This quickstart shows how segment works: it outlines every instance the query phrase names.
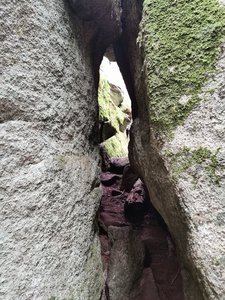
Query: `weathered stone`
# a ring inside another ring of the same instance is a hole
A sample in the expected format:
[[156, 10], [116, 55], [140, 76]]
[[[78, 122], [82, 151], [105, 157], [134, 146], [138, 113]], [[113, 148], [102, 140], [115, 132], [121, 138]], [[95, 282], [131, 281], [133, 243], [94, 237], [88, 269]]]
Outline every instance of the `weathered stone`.
[[[113, 85], [109, 83], [106, 79], [102, 74], [100, 80], [99, 85], [98, 96], [99, 110], [100, 132], [101, 138], [101, 142], [106, 140], [110, 138], [116, 134], [124, 131], [126, 127], [130, 122], [129, 115], [123, 112], [122, 108], [117, 105], [115, 97], [115, 90], [120, 88], [115, 86], [112, 88]], [[127, 143], [125, 139], [125, 147], [127, 147]], [[121, 97], [121, 102], [123, 99]]]
[[109, 157], [104, 148], [100, 145], [100, 149], [101, 165], [101, 169], [104, 173], [105, 172], [110, 168], [110, 161]]
[[[131, 300], [130, 295], [134, 287], [135, 279], [140, 277], [142, 272], [142, 266], [144, 258], [144, 253], [140, 238], [137, 233], [128, 227], [119, 228], [119, 227], [110, 226], [108, 230], [109, 230], [109, 238], [111, 245], [109, 265], [107, 280], [107, 285], [109, 292], [109, 299], [114, 300]], [[132, 299], [137, 299], [136, 297]]]
[[145, 205], [145, 193], [143, 185], [141, 181], [140, 184], [135, 187], [133, 187], [126, 199], [124, 206], [124, 212], [126, 219], [127, 220], [132, 223], [136, 225], [140, 225], [143, 222], [144, 216], [147, 213]]
[[128, 155], [128, 147], [127, 149], [128, 143], [128, 139], [125, 134], [125, 133], [120, 132], [103, 142], [101, 145], [106, 152], [109, 157], [116, 157], [120, 158], [124, 157]]
[[[0, 255], [1, 273], [0, 298], [6, 299], [75, 299], [79, 300], [99, 299], [103, 285], [103, 278], [99, 244], [96, 234], [95, 217], [101, 194], [99, 187], [99, 160], [96, 129], [97, 125], [97, 96], [96, 85], [97, 79], [93, 77], [93, 61], [95, 54], [91, 40], [85, 31], [88, 26], [73, 16], [73, 24], [69, 19], [68, 13], [62, 1], [24, 1], [14, 1], [2, 0], [1, 5], [1, 36], [2, 86], [0, 108], [1, 113], [0, 136], [1, 151], [0, 184], [1, 251]], [[105, 49], [99, 49], [100, 54]], [[97, 29], [93, 27], [92, 33]]]
[[138, 178], [137, 174], [134, 173], [130, 165], [127, 165], [124, 167], [122, 180], [120, 189], [123, 190], [127, 191], [125, 192], [130, 192], [133, 187], [134, 183], [136, 182]]
[[[136, 181], [131, 192], [112, 193], [117, 190], [121, 183], [121, 178], [115, 182], [111, 182], [111, 185], [102, 185], [103, 191], [98, 217], [100, 228], [101, 253], [106, 279], [105, 290], [105, 294], [101, 299], [120, 300], [145, 300], [149, 299], [154, 300], [161, 299], [184, 300], [181, 270], [176, 254], [175, 248], [166, 226], [161, 220], [160, 216], [151, 205], [145, 205], [145, 201], [149, 200], [143, 184], [140, 179]], [[115, 174], [103, 173], [101, 178], [108, 177], [115, 177]]]
[[[98, 27], [104, 34], [104, 39], [113, 40], [117, 38], [121, 32], [122, 27], [121, 26], [121, 5], [120, 0], [69, 0], [70, 4], [78, 16], [85, 21], [94, 22]], [[110, 44], [107, 44], [107, 48], [105, 50], [109, 47]]]
[[[223, 299], [225, 295], [224, 266], [223, 261], [225, 245], [225, 238], [221, 221], [218, 225], [218, 215], [224, 211], [225, 186], [224, 161], [225, 130], [224, 85], [225, 68], [224, 63], [224, 34], [225, 11], [218, 1], [177, 1], [173, 3], [168, 1], [145, 1], [141, 25], [141, 32], [138, 38], [138, 48], [135, 44], [137, 33], [137, 29], [132, 32], [136, 34], [132, 37], [129, 25], [138, 23], [140, 7], [128, 0], [124, 4], [125, 11], [122, 42], [122, 50], [116, 45], [117, 55], [128, 58], [127, 65], [123, 65], [124, 75], [129, 82], [133, 82], [135, 91], [132, 95], [133, 105], [136, 109], [131, 132], [130, 157], [131, 164], [144, 180], [148, 188], [152, 202], [163, 217], [175, 239], [184, 266], [186, 299]], [[128, 74], [127, 69], [133, 70]]]
[[111, 83], [109, 84], [110, 86], [110, 95], [113, 102], [116, 106], [120, 106], [121, 105], [123, 101], [123, 97], [122, 90], [117, 86]]
[[119, 174], [123, 174], [124, 169], [128, 164], [129, 166], [129, 161], [128, 157], [118, 158], [117, 158], [114, 157], [110, 159], [110, 171], [113, 173]]
[[[224, 258], [225, 254], [224, 217], [225, 179], [225, 138], [224, 43], [225, 12], [223, 8], [224, 0], [202, 1], [189, 1], [147, 0], [143, 2], [144, 7], [138, 42], [136, 41], [142, 9], [141, 1], [123, 0], [123, 15], [121, 19], [121, 4], [119, 0], [68, 0], [73, 13], [71, 23], [63, 2], [38, 0], [34, 2], [22, 0], [18, 2], [3, 0], [1, 4], [2, 18], [1, 44], [3, 89], [0, 105], [1, 119], [1, 177], [0, 181], [1, 197], [1, 276], [0, 295], [5, 299], [27, 299], [70, 298], [86, 300], [100, 298], [103, 284], [98, 241], [96, 237], [95, 218], [100, 196], [98, 174], [99, 157], [97, 146], [97, 91], [99, 66], [103, 55], [108, 46], [113, 43], [117, 60], [123, 73], [132, 102], [134, 121], [131, 134], [130, 155], [132, 166], [145, 181], [153, 203], [162, 215], [175, 240], [183, 266], [186, 299], [222, 300], [225, 296]], [[179, 290], [181, 279], [178, 261], [171, 263], [170, 259], [174, 252], [169, 235], [162, 234], [163, 240], [152, 240], [152, 235], [143, 241], [152, 259], [151, 273], [148, 269], [150, 260], [144, 260], [143, 242], [131, 228], [117, 228], [119, 215], [122, 225], [128, 225], [121, 211], [122, 203], [116, 202], [118, 210], [108, 218], [107, 211], [102, 214], [102, 221], [109, 232], [109, 238], [112, 245], [106, 295], [113, 299], [138, 299], [137, 289], [133, 285], [134, 279], [143, 287], [149, 279], [155, 294], [157, 284], [160, 298], [183, 299], [183, 293]], [[117, 155], [124, 155], [121, 140], [111, 141], [108, 146], [113, 156], [118, 145], [122, 149]], [[167, 258], [163, 268], [157, 256], [159, 249]], [[107, 240], [104, 248], [107, 252], [109, 245]], [[117, 253], [121, 253], [121, 263], [117, 258]]]
[[101, 175], [101, 180], [102, 184], [106, 186], [110, 186], [114, 184], [120, 179], [121, 179], [121, 176], [107, 172], [103, 173]]

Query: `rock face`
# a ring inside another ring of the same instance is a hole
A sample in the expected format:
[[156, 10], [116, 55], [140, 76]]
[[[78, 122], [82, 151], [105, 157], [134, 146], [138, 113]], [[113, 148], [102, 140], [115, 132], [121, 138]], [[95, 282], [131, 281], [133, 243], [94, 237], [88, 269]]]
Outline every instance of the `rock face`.
[[[98, 239], [96, 235], [95, 217], [100, 199], [97, 136], [97, 96], [95, 70], [98, 58], [104, 50], [100, 46], [98, 54], [92, 40], [98, 29], [77, 19], [76, 14], [72, 15], [73, 22], [70, 21], [67, 8], [62, 1], [14, 1], [2, 0], [1, 5], [1, 33], [2, 89], [0, 107], [1, 125], [0, 123], [1, 165], [0, 193], [1, 243], [0, 259], [1, 271], [0, 298], [9, 299], [78, 299], [83, 300], [100, 298], [103, 282]], [[107, 40], [115, 38], [108, 34]]]
[[[224, 0], [197, 0], [189, 1], [147, 0], [143, 2], [139, 0], [72, 0], [63, 2], [54, 0], [16, 1], [2, 0], [1, 5], [1, 29], [2, 92], [0, 101], [0, 137], [1, 165], [0, 194], [1, 250], [0, 255], [1, 273], [0, 296], [4, 299], [63, 299], [96, 300], [101, 298], [104, 284], [95, 216], [100, 202], [99, 175], [97, 93], [99, 65], [108, 46], [113, 44], [115, 55], [126, 82], [132, 103], [134, 121], [131, 131], [130, 156], [132, 167], [145, 182], [152, 202], [163, 217], [175, 241], [182, 265], [186, 300], [225, 300], [225, 237], [224, 232], [225, 220], [225, 123], [225, 92], [224, 87], [225, 77], [225, 21]], [[143, 226], [139, 233], [127, 224], [133, 222], [134, 227], [141, 224], [140, 218], [136, 218], [133, 208], [143, 217], [143, 201], [126, 204], [126, 220], [121, 212], [121, 202], [112, 201], [110, 219], [101, 212], [102, 240], [106, 250], [104, 264], [107, 275], [105, 294], [106, 299], [149, 299], [150, 293], [154, 299], [183, 299], [183, 293], [174, 288], [181, 280], [179, 264], [175, 258], [174, 246], [168, 231], [151, 231], [149, 224], [158, 227], [150, 213], [142, 221]], [[114, 187], [111, 195], [113, 200], [120, 198], [121, 175], [108, 175], [103, 184], [109, 180]], [[110, 243], [110, 254], [121, 252], [122, 261], [119, 266], [114, 254], [107, 257]], [[162, 257], [167, 266], [168, 274], [160, 264]], [[138, 197], [140, 190], [138, 186], [131, 197]], [[118, 219], [124, 228], [118, 228]], [[160, 261], [156, 253], [161, 253]]]
[[[225, 11], [221, 1], [181, 1], [171, 2], [166, 0], [158, 1], [144, 1], [142, 17], [140, 12], [142, 8], [138, 1], [126, 0], [123, 4], [123, 35], [115, 46], [116, 54], [127, 84], [133, 83], [129, 90], [133, 103], [135, 119], [131, 130], [130, 159], [133, 166], [146, 183], [152, 202], [164, 219], [176, 242], [183, 267], [187, 299], [225, 299], [224, 259], [225, 255], [224, 215], [225, 183], [224, 139], [225, 133], [224, 114], [225, 94], [224, 90], [225, 60], [224, 54], [225, 26]], [[138, 23], [141, 19], [140, 28], [138, 33]], [[134, 43], [138, 37], [138, 44]]]
[[[128, 155], [128, 144], [129, 140], [125, 130], [128, 125], [131, 122], [130, 117], [130, 111], [125, 106], [121, 106], [121, 102], [116, 102], [114, 93], [115, 95], [116, 86], [109, 83], [105, 77], [104, 79], [104, 73], [101, 73], [99, 84], [98, 96], [99, 110], [99, 121], [101, 146], [106, 153], [110, 157], [123, 157]], [[122, 101], [124, 95], [120, 94]], [[119, 92], [119, 87], [117, 87], [117, 88]]]
[[[99, 117], [100, 127], [101, 141], [104, 141], [110, 138], [117, 133], [124, 133], [125, 138], [125, 134], [124, 132], [127, 126], [130, 122], [129, 115], [123, 111], [123, 107], [121, 107], [121, 103], [117, 104], [115, 103], [115, 99], [112, 93], [116, 90], [116, 86], [111, 87], [113, 86], [104, 78], [104, 74], [101, 74], [99, 85], [98, 99], [99, 107]], [[128, 143], [128, 139], [125, 145], [127, 149]], [[121, 93], [121, 100], [123, 100], [123, 97]], [[118, 89], [119, 91], [119, 86]]]
[[[150, 204], [149, 198], [144, 186], [140, 179], [135, 176], [128, 164], [124, 165], [124, 159], [111, 160], [111, 158], [108, 170], [102, 173], [101, 178], [103, 194], [98, 215], [103, 265], [106, 279], [105, 288], [105, 294], [102, 299], [113, 300], [180, 300], [184, 299], [181, 270], [176, 254], [175, 248], [170, 235], [164, 223], [156, 211]], [[125, 190], [121, 182], [133, 181], [132, 187]], [[124, 169], [122, 174], [121, 169]]]

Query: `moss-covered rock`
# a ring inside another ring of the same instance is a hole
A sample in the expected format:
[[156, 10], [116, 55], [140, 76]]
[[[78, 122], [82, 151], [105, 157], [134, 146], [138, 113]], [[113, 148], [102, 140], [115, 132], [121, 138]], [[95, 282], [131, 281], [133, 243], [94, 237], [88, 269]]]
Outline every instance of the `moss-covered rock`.
[[206, 80], [214, 71], [216, 62], [218, 58], [220, 51], [221, 40], [225, 38], [225, 9], [221, 6], [217, 0], [194, 0], [190, 1], [182, 0], [173, 1], [169, 0], [144, 0], [144, 8], [143, 17], [141, 26], [142, 30], [139, 37], [140, 44], [144, 51], [147, 82], [147, 87], [150, 100], [149, 106], [152, 124], [159, 130], [167, 133], [183, 122], [196, 105], [205, 96], [200, 93], [202, 87]]
[[[196, 149], [191, 149], [187, 147], [183, 147], [179, 152], [173, 153], [167, 153], [166, 155], [171, 163], [172, 169], [172, 174], [176, 180], [184, 172], [185, 172], [194, 166], [198, 169], [200, 168], [210, 177], [211, 181], [217, 185], [220, 185], [221, 177], [219, 174], [220, 169], [223, 168], [222, 164], [218, 161], [217, 157], [220, 151], [219, 147], [214, 153], [209, 149], [205, 147], [200, 147]], [[190, 174], [193, 178], [193, 183], [197, 184], [199, 174], [196, 169], [196, 172], [192, 170]]]
[[[132, 167], [138, 171], [146, 184], [153, 204], [163, 217], [173, 236], [184, 266], [184, 291], [187, 299], [223, 299], [225, 291], [224, 266], [221, 262], [225, 254], [225, 241], [224, 234], [221, 230], [221, 217], [224, 211], [225, 187], [225, 128], [224, 124], [225, 116], [224, 88], [225, 76], [224, 56], [225, 52], [225, 10], [221, 0], [143, 0], [143, 11], [137, 48], [133, 40], [129, 42], [130, 35], [129, 26], [137, 13], [127, 14], [127, 33], [123, 40], [123, 48], [127, 47], [132, 55], [132, 60], [128, 58], [134, 75], [133, 79], [137, 102], [138, 112], [132, 126], [130, 147], [130, 160]], [[132, 0], [125, 0], [128, 8]]]
[[127, 122], [129, 122], [129, 117], [120, 107], [116, 106], [114, 102], [113, 101], [111, 88], [107, 80], [102, 76], [101, 77], [99, 87], [98, 99], [99, 107], [99, 120], [102, 125], [102, 139], [103, 141], [111, 137], [117, 133], [121, 131], [124, 131], [126, 126], [127, 126]]
[[116, 106], [120, 107], [124, 99], [124, 96], [122, 91], [121, 88], [111, 83], [109, 83], [110, 89], [110, 96], [113, 102]]
[[109, 139], [106, 140], [102, 145], [109, 157], [124, 157], [128, 156], [128, 139], [127, 139], [125, 134], [121, 132], [119, 133], [118, 133]]

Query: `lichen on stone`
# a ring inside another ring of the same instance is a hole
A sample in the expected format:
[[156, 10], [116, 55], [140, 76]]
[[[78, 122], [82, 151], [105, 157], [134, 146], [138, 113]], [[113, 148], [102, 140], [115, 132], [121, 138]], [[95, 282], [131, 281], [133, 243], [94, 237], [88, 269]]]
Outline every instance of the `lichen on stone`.
[[63, 169], [65, 167], [66, 163], [66, 156], [62, 154], [58, 154], [60, 155], [56, 155], [55, 157], [57, 164], [60, 169]]
[[[219, 172], [223, 167], [218, 161], [217, 157], [220, 151], [220, 148], [216, 149], [214, 152], [209, 149], [205, 147], [200, 147], [193, 150], [187, 147], [184, 147], [175, 153], [170, 152], [166, 153], [167, 159], [168, 157], [172, 167], [172, 172], [175, 179], [179, 177], [179, 175], [186, 171], [193, 166], [200, 166], [203, 171], [204, 171], [214, 184], [220, 185], [221, 178]], [[193, 182], [196, 183], [198, 179], [198, 176], [192, 172]]]
[[191, 1], [181, 0], [145, 0], [140, 34], [138, 40], [144, 51], [148, 93], [150, 101], [149, 105], [151, 122], [158, 130], [166, 133], [170, 132], [183, 122], [196, 105], [201, 99], [201, 89], [208, 78], [214, 73], [216, 62], [220, 53], [220, 46], [225, 39], [225, 8], [216, 0], [195, 0]]

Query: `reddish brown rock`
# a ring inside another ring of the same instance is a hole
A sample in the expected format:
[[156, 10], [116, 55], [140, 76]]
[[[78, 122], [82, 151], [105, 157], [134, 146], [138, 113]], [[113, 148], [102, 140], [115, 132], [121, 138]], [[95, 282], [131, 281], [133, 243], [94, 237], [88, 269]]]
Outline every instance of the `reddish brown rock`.
[[156, 286], [153, 274], [151, 268], [149, 267], [150, 268], [145, 268], [143, 271], [142, 276], [140, 280], [139, 286], [140, 290], [140, 295], [139, 300], [160, 300], [158, 293], [157, 286]]
[[124, 167], [122, 180], [121, 185], [121, 190], [125, 190], [126, 192], [130, 192], [133, 187], [134, 183], [136, 182], [138, 178], [137, 174], [134, 173], [130, 165], [127, 165]]
[[129, 165], [129, 159], [125, 157], [126, 158], [111, 158], [110, 161], [110, 172], [118, 174], [123, 174], [124, 167], [128, 165]]
[[[165, 224], [161, 217], [150, 203], [149, 197], [144, 185], [140, 179], [132, 181], [132, 186], [129, 192], [120, 189], [122, 182], [129, 182], [129, 178], [136, 178], [129, 166], [119, 159], [113, 160], [113, 164], [117, 174], [109, 172], [102, 173], [101, 179], [102, 183], [103, 194], [99, 211], [98, 217], [100, 228], [100, 239], [102, 250], [102, 258], [104, 269], [106, 276], [106, 286], [103, 299], [112, 300], [184, 300], [183, 289], [180, 267], [173, 242]], [[117, 175], [124, 168], [123, 176]]]
[[115, 183], [117, 186], [118, 181], [120, 181], [121, 177], [117, 175], [107, 172], [106, 173], [102, 173], [100, 178], [103, 185], [106, 186], [113, 186]]

